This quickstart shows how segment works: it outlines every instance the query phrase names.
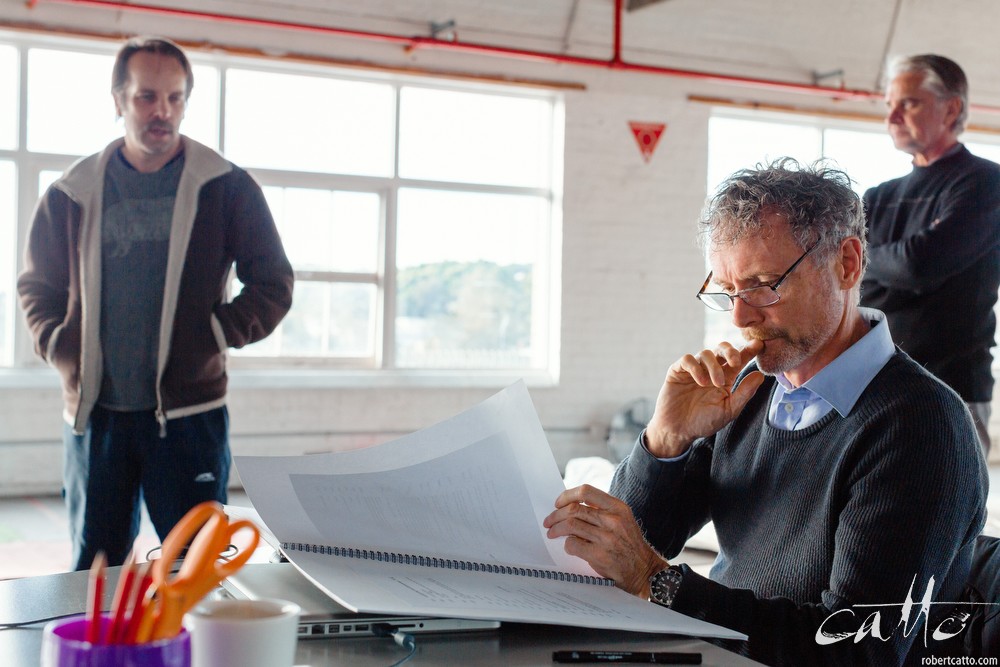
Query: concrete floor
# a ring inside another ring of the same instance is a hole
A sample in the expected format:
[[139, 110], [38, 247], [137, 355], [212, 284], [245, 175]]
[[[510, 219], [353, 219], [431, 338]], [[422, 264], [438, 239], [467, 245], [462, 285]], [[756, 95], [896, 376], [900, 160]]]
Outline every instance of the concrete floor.
[[[0, 580], [30, 576], [50, 574], [67, 571], [71, 562], [71, 551], [68, 529], [67, 513], [61, 497], [57, 496], [0, 498]], [[135, 545], [137, 555], [143, 555], [158, 546], [160, 542], [143, 507], [140, 532]], [[241, 491], [230, 491], [229, 503], [235, 505], [250, 506], [246, 494]]]

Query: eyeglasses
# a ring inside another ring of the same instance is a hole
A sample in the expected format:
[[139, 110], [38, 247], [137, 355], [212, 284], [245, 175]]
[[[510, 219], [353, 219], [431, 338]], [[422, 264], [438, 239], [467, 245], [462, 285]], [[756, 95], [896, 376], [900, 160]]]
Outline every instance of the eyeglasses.
[[701, 289], [696, 296], [710, 309], [718, 311], [732, 311], [735, 306], [735, 299], [738, 298], [751, 307], [761, 308], [773, 305], [779, 301], [780, 295], [777, 290], [783, 282], [802, 261], [819, 245], [818, 240], [804, 252], [776, 281], [745, 289], [732, 294], [721, 292], [704, 292], [712, 280], [712, 272], [709, 273]]

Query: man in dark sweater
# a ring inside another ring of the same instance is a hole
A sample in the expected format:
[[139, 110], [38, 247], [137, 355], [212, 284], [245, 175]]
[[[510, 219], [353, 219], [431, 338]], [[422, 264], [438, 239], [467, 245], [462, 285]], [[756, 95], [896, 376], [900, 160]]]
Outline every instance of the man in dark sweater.
[[[726, 181], [711, 201], [702, 220], [712, 270], [697, 296], [710, 308], [729, 311], [748, 342], [743, 348], [730, 344], [682, 357], [669, 368], [651, 420], [629, 456], [617, 469], [610, 495], [586, 485], [563, 492], [545, 523], [550, 537], [566, 537], [565, 548], [628, 591], [674, 610], [746, 633], [748, 641], [727, 644], [734, 650], [771, 665], [897, 665], [953, 650], [942, 641], [947, 633], [961, 639], [962, 622], [943, 623], [944, 603], [960, 601], [975, 542], [985, 519], [986, 472], [973, 425], [959, 396], [894, 346], [883, 313], [858, 306], [858, 292], [864, 268], [865, 234], [862, 206], [845, 173], [819, 167], [806, 168], [786, 159], [761, 169], [739, 172]], [[721, 548], [709, 579], [669, 561], [706, 522], [713, 520]]]
[[869, 261], [862, 287], [862, 304], [884, 311], [900, 348], [955, 390], [969, 406], [984, 452], [988, 457], [990, 441], [987, 429], [994, 381], [991, 367], [996, 321], [993, 309], [1000, 285], [1000, 165], [973, 155], [957, 139], [964, 129], [968, 110], [966, 76], [956, 63], [940, 55], [921, 55], [893, 60], [888, 71], [887, 124], [896, 148], [913, 156], [913, 172], [870, 189], [863, 197], [868, 220]]

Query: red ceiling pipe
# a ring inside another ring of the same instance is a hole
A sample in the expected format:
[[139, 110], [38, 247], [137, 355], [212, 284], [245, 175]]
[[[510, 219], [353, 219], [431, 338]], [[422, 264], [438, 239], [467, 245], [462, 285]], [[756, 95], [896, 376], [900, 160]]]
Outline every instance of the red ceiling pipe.
[[613, 55], [612, 56], [611, 65], [616, 67], [622, 65], [621, 50], [622, 18], [623, 14], [622, 0], [615, 0], [614, 13]]
[[[615, 0], [614, 52], [612, 60], [606, 60], [467, 42], [442, 40], [430, 37], [414, 36], [410, 37], [365, 31], [352, 30], [276, 20], [251, 18], [207, 12], [122, 2], [118, 0], [43, 0], [51, 2], [196, 19], [210, 20], [245, 26], [289, 30], [399, 44], [408, 49], [431, 48], [485, 55], [502, 56], [542, 62], [616, 69], [785, 92], [800, 93], [844, 100], [866, 100], [883, 98], [882, 92], [843, 88], [834, 88], [767, 79], [726, 75], [624, 62], [621, 58], [621, 32], [622, 0]], [[1000, 114], [1000, 107], [970, 104], [971, 110]], [[34, 5], [41, 0], [29, 0], [29, 4]]]
[[276, 28], [330, 35], [374, 40], [405, 45], [413, 43], [411, 38], [378, 33], [342, 29], [305, 24], [235, 16], [198, 11], [121, 2], [110, 0], [28, 0], [28, 6], [33, 7], [41, 2], [70, 4], [108, 9], [125, 10], [185, 18], [204, 19], [251, 27]]
[[118, 0], [31, 0], [35, 5], [39, 2], [56, 3], [156, 14], [174, 17], [212, 20], [238, 25], [289, 30], [394, 43], [409, 48], [431, 48], [487, 55], [503, 56], [543, 62], [618, 69], [791, 92], [817, 94], [838, 99], [863, 99], [882, 98], [881, 93], [843, 88], [834, 88], [764, 79], [734, 76], [628, 63], [620, 59], [620, 30], [621, 0], [615, 0], [616, 19], [615, 60], [606, 60], [468, 42], [442, 40], [430, 37], [414, 36], [409, 37], [382, 33], [352, 30], [277, 20], [251, 18], [208, 12], [123, 2]]

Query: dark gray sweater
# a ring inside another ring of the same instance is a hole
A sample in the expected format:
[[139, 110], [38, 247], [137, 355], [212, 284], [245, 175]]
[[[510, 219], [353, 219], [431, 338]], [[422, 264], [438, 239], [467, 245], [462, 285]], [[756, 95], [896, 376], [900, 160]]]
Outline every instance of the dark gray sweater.
[[[767, 410], [775, 382], [768, 378], [736, 420], [712, 437], [695, 443], [684, 461], [659, 462], [639, 444], [617, 471], [610, 491], [630, 504], [651, 545], [669, 558], [678, 554], [689, 536], [713, 519], [721, 550], [709, 581], [687, 568], [673, 608], [683, 613], [744, 632], [750, 640], [726, 646], [772, 665], [897, 665], [924, 652], [923, 627], [906, 635], [899, 625], [901, 606], [913, 582], [912, 599], [919, 603], [932, 576], [934, 601], [958, 601], [967, 576], [973, 544], [985, 521], [986, 471], [974, 429], [961, 399], [899, 350], [867, 387], [846, 419], [833, 411], [813, 425], [798, 431], [783, 431], [767, 425]], [[865, 604], [894, 603], [896, 607], [861, 608], [839, 614], [823, 626], [825, 631], [855, 632], [877, 608], [883, 641], [867, 637], [856, 643], [853, 636], [824, 647], [815, 642], [817, 630], [832, 612]], [[934, 654], [935, 642], [928, 633], [926, 654]]]

